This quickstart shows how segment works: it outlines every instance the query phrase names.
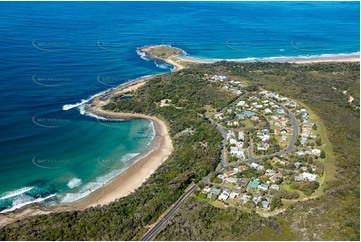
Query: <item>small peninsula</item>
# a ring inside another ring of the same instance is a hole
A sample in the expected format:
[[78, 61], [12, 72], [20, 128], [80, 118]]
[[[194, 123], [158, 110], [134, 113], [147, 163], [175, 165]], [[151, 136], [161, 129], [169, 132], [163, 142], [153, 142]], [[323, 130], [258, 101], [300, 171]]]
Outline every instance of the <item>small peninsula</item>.
[[[75, 206], [66, 213], [60, 211], [46, 215], [29, 217], [20, 221], [10, 220], [11, 224], [0, 228], [1, 239], [19, 239], [13, 228], [21, 229], [22, 238], [37, 239], [30, 231], [39, 231], [42, 239], [63, 239], [74, 231], [79, 232], [71, 238], [89, 238], [86, 231], [96, 222], [112, 230], [111, 225], [115, 223], [122, 233], [106, 239], [150, 239], [169, 240], [173, 238], [207, 240], [212, 231], [218, 229], [218, 233], [212, 235], [212, 239], [264, 240], [268, 238], [276, 239], [301, 240], [328, 238], [332, 231], [319, 228], [317, 224], [326, 224], [332, 229], [337, 222], [337, 214], [342, 210], [355, 207], [356, 196], [345, 194], [338, 188], [345, 186], [351, 191], [356, 191], [352, 186], [340, 181], [352, 181], [357, 174], [346, 176], [340, 170], [346, 170], [350, 175], [354, 166], [342, 166], [348, 159], [359, 159], [356, 147], [352, 140], [358, 140], [355, 123], [359, 120], [359, 93], [354, 91], [359, 84], [359, 62], [277, 63], [249, 63], [235, 62], [195, 63], [184, 58], [180, 49], [167, 46], [148, 46], [137, 49], [149, 59], [157, 59], [176, 66], [171, 73], [141, 78], [100, 95], [90, 101], [86, 110], [100, 116], [115, 118], [147, 118], [158, 124], [158, 151], [163, 154], [160, 159], [139, 161], [128, 170], [133, 174], [126, 179], [121, 176], [108, 186], [109, 196], [105, 189], [94, 193], [91, 205], [103, 205], [80, 210]], [[92, 239], [104, 239], [103, 233], [94, 232]], [[64, 221], [77, 221], [71, 228], [66, 228]], [[55, 231], [58, 226], [65, 228], [61, 235]], [[350, 214], [348, 221], [357, 221], [357, 216]], [[304, 213], [311, 213], [312, 221], [305, 217]], [[313, 233], [303, 234], [304, 226]], [[127, 215], [122, 217], [113, 216], [114, 212]], [[228, 228], [239, 227], [241, 233]], [[334, 208], [330, 213], [324, 206]], [[332, 83], [323, 80], [333, 79]], [[219, 224], [228, 225], [220, 228]], [[99, 220], [105, 217], [109, 220]]]

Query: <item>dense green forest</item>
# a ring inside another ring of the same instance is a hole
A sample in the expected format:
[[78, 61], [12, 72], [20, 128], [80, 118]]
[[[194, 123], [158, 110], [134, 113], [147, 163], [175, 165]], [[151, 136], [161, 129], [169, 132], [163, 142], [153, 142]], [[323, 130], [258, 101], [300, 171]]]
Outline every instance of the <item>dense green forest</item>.
[[[31, 217], [8, 225], [0, 229], [0, 240], [138, 240], [147, 230], [147, 226], [155, 222], [160, 215], [178, 199], [189, 185], [201, 179], [216, 168], [221, 148], [221, 136], [213, 125], [198, 114], [205, 112], [204, 106], [209, 105], [217, 109], [223, 108], [237, 97], [224, 91], [216, 84], [208, 82], [204, 75], [226, 75], [236, 80], [247, 81], [249, 90], [262, 87], [303, 102], [319, 116], [326, 128], [335, 153], [336, 173], [335, 177], [327, 181], [323, 196], [319, 198], [295, 203], [285, 212], [273, 217], [263, 218], [256, 214], [244, 212], [237, 209], [222, 209], [214, 207], [202, 200], [192, 196], [183, 204], [169, 223], [157, 236], [157, 240], [328, 240], [358, 240], [360, 236], [359, 165], [359, 88], [360, 68], [358, 63], [297, 64], [277, 63], [245, 63], [220, 62], [213, 64], [203, 64], [177, 72], [155, 77], [134, 93], [132, 99], [114, 98], [106, 108], [117, 111], [144, 113], [162, 118], [169, 127], [175, 151], [152, 176], [138, 189], [130, 195], [105, 206], [78, 211]], [[160, 107], [159, 103], [165, 99], [170, 99], [170, 106]], [[351, 104], [347, 103], [350, 94], [355, 99]], [[346, 90], [347, 95], [342, 92]]]
[[[209, 84], [205, 80], [200, 78], [201, 73], [193, 70], [168, 74], [160, 77], [156, 77], [151, 80], [134, 94], [132, 99], [122, 99], [116, 98], [106, 108], [127, 112], [137, 112], [157, 116], [164, 120], [169, 127], [174, 148], [174, 152], [148, 180], [138, 189], [129, 196], [118, 200], [106, 206], [92, 208], [81, 211], [38, 216], [25, 219], [14, 223], [0, 229], [0, 240], [137, 240], [147, 231], [146, 226], [155, 222], [160, 215], [178, 199], [192, 182], [197, 182], [217, 167], [221, 148], [221, 136], [213, 125], [198, 115], [199, 108], [206, 104], [211, 104], [217, 107], [224, 107], [236, 97]], [[160, 107], [159, 102], [165, 98], [170, 98], [175, 106]], [[191, 129], [192, 133], [183, 132]]]

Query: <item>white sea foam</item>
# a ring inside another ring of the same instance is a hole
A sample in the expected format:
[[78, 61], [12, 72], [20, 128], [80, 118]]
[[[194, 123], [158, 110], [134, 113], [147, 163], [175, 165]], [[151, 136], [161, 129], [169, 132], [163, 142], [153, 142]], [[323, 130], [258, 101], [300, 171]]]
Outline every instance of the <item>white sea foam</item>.
[[152, 133], [151, 134], [152, 136], [150, 140], [147, 145], [147, 147], [150, 145], [154, 138], [156, 134], [155, 127], [153, 122], [152, 119], [149, 125], [150, 129], [151, 127]]
[[56, 196], [56, 194], [52, 194], [46, 197], [42, 198], [37, 198], [35, 199], [29, 196], [27, 196], [23, 194], [13, 201], [12, 207], [2, 210], [0, 213], [6, 213], [20, 208], [30, 204], [39, 203], [54, 197]]
[[103, 94], [115, 88], [111, 88], [111, 89], [106, 90], [98, 93], [91, 96], [87, 99], [83, 99], [79, 102], [74, 104], [67, 104], [63, 105], [62, 110], [66, 111], [77, 107], [84, 107], [85, 103], [86, 104], [94, 98]]
[[82, 99], [84, 100], [80, 100], [82, 101], [75, 104], [69, 104], [63, 105], [63, 106], [62, 110], [66, 111], [72, 109], [76, 107], [78, 107], [88, 102], [89, 101], [91, 100], [89, 99]]
[[[96, 178], [95, 181], [90, 182], [79, 188], [77, 192], [65, 194], [61, 199], [61, 203], [70, 203], [81, 199], [87, 196], [91, 193], [107, 184], [109, 182], [117, 176], [129, 168], [125, 166], [125, 168], [113, 170], [113, 171], [105, 175]], [[130, 153], [126, 154], [120, 158], [121, 162], [126, 162], [135, 157], [139, 155], [141, 153]], [[151, 121], [149, 125], [149, 127], [153, 130], [151, 131], [153, 136], [147, 146], [149, 146], [155, 135], [155, 129], [153, 121]]]
[[120, 121], [123, 119], [108, 119], [97, 115], [88, 111], [86, 111], [86, 104], [87, 106], [89, 102], [96, 97], [100, 96], [104, 94], [122, 86], [138, 80], [141, 79], [150, 77], [154, 76], [162, 75], [160, 74], [155, 74], [151, 75], [148, 75], [142, 76], [138, 78], [130, 80], [127, 82], [120, 85], [119, 86], [110, 88], [106, 90], [100, 92], [91, 96], [87, 99], [82, 99], [81, 102], [80, 102], [73, 104], [66, 104], [62, 106], [62, 110], [66, 111], [77, 107], [81, 115], [83, 115], [91, 117], [98, 119], [105, 120], [115, 120]]
[[131, 153], [127, 154], [123, 156], [122, 155], [121, 161], [124, 162], [128, 161], [136, 156], [140, 154], [141, 153]]
[[319, 61], [326, 60], [334, 60], [346, 58], [360, 58], [360, 52], [354, 52], [352, 53], [347, 53], [331, 54], [309, 55], [287, 56], [262, 57], [252, 57], [232, 59], [231, 58], [227, 59], [219, 59], [213, 58], [215, 59], [200, 58], [188, 56], [183, 56], [182, 58], [186, 60], [195, 61], [206, 62], [213, 63], [219, 61], [223, 61], [246, 62], [289, 62], [302, 61], [321, 60]]
[[78, 178], [72, 178], [67, 184], [68, 187], [70, 188], [74, 188], [80, 186], [82, 184], [82, 180]]
[[102, 187], [117, 176], [126, 170], [126, 168], [122, 169], [119, 169], [115, 170], [105, 175], [96, 178], [94, 182], [90, 182], [81, 187], [78, 192], [74, 193], [69, 193], [65, 194], [63, 198], [61, 198], [61, 203], [70, 203], [78, 200], [83, 198], [87, 196], [92, 192]]
[[159, 68], [164, 69], [168, 69], [172, 67], [174, 67], [165, 63], [160, 63], [162, 64], [158, 63], [156, 62], [158, 61], [154, 61], [155, 65]]
[[35, 187], [25, 187], [12, 191], [2, 194], [4, 195], [0, 197], [0, 200], [8, 199], [14, 197], [18, 196], [27, 192], [33, 189]]
[[142, 52], [138, 50], [135, 52], [143, 59], [147, 61], [150, 60], [145, 56], [147, 56], [146, 53]]

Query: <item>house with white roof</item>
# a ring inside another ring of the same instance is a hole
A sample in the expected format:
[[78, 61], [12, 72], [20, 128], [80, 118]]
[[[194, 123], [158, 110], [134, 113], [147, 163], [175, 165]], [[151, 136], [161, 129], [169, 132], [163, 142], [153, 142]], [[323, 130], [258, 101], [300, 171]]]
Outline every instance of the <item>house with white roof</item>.
[[259, 165], [256, 163], [252, 162], [249, 166], [252, 168], [256, 169]]
[[239, 193], [233, 192], [230, 194], [230, 198], [233, 199], [239, 196]]
[[238, 139], [244, 141], [245, 136], [243, 135], [245, 135], [243, 131], [240, 131], [238, 134]]
[[238, 102], [236, 106], [243, 106], [247, 103], [246, 102], [242, 100], [243, 101]]
[[275, 174], [275, 171], [271, 169], [267, 169], [265, 173], [266, 176], [271, 176]]
[[278, 185], [276, 184], [272, 184], [270, 187], [270, 189], [273, 189], [278, 191], [280, 189]]
[[230, 194], [226, 191], [223, 191], [221, 195], [219, 195], [218, 199], [221, 200], [226, 201], [229, 197]]
[[262, 201], [262, 208], [265, 209], [269, 209], [270, 204], [269, 203], [268, 201]]
[[265, 114], [272, 114], [272, 110], [271, 110], [267, 108], [267, 109], [264, 110]]
[[312, 155], [319, 157], [321, 154], [321, 150], [317, 149], [312, 149], [311, 151]]
[[307, 172], [303, 172], [300, 176], [304, 178], [304, 180], [309, 181], [315, 181], [317, 179], [317, 175], [312, 174]]

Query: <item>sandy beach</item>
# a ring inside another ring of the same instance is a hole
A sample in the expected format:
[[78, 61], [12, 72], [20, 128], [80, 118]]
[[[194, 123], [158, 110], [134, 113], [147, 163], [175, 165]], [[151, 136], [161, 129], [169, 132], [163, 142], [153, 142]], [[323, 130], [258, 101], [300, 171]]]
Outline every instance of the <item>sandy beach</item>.
[[140, 154], [140, 157], [137, 157], [135, 163], [123, 173], [101, 188], [93, 192], [88, 196], [76, 202], [69, 204], [73, 209], [81, 209], [93, 206], [106, 204], [128, 195], [133, 191], [141, 186], [160, 165], [166, 160], [173, 150], [172, 142], [168, 132], [168, 128], [165, 122], [155, 117], [142, 114], [118, 113], [101, 109], [103, 106], [107, 104], [112, 96], [135, 90], [144, 85], [153, 76], [138, 79], [117, 88], [103, 95], [97, 97], [92, 100], [86, 110], [98, 116], [113, 119], [130, 119], [139, 118], [151, 120], [153, 123], [155, 131], [155, 137], [146, 153]]
[[172, 153], [173, 149], [172, 141], [169, 135], [167, 126], [165, 122], [155, 117], [142, 114], [118, 113], [102, 110], [102, 107], [107, 104], [112, 96], [117, 95], [135, 90], [147, 83], [148, 80], [156, 75], [139, 78], [94, 98], [90, 103], [86, 110], [98, 116], [114, 119], [133, 119], [138, 118], [147, 119], [153, 122], [155, 133], [155, 137], [145, 152], [134, 158], [134, 163], [123, 173], [119, 175], [104, 186], [96, 190], [86, 197], [74, 202], [66, 204], [59, 204], [47, 207], [35, 204], [4, 214], [0, 214], [0, 226], [3, 226], [16, 220], [31, 216], [43, 214], [48, 214], [54, 212], [60, 212], [85, 209], [93, 206], [109, 204], [117, 199], [128, 195], [142, 185], [168, 157]]
[[[287, 62], [292, 63], [297, 63], [301, 64], [306, 63], [312, 63], [333, 62], [360, 62], [360, 57], [358, 56], [353, 55], [349, 57], [338, 57], [334, 58], [322, 57], [317, 57], [308, 59], [304, 59], [285, 61], [274, 61], [277, 62], [283, 63]], [[186, 62], [202, 64], [209, 64], [214, 63], [219, 61], [242, 62], [248, 63], [249, 61], [239, 59], [213, 59], [215, 60], [208, 59], [204, 59], [188, 56], [183, 56], [179, 55], [174, 58]]]
[[147, 153], [142, 155], [130, 168], [103, 187], [93, 192], [85, 198], [77, 202], [71, 204], [72, 208], [80, 209], [98, 205], [104, 205], [117, 199], [128, 195], [133, 191], [142, 185], [158, 167], [166, 160], [173, 150], [172, 142], [165, 123], [159, 119], [151, 116], [140, 114], [115, 113], [113, 112], [101, 110], [96, 107], [93, 107], [88, 110], [99, 116], [116, 119], [123, 119], [142, 118], [151, 120], [153, 122], [156, 133], [154, 140], [152, 141], [151, 148]]
[[328, 59], [322, 59], [306, 60], [299, 60], [293, 61], [293, 63], [297, 63], [301, 64], [306, 63], [314, 63], [331, 62], [360, 62], [360, 58], [352, 57], [348, 58], [344, 58]]
[[[169, 156], [173, 150], [172, 140], [169, 135], [166, 123], [158, 118], [142, 114], [119, 113], [103, 110], [102, 107], [108, 103], [111, 97], [136, 90], [147, 83], [147, 81], [157, 75], [143, 77], [132, 81], [107, 92], [92, 99], [86, 109], [89, 112], [102, 117], [116, 119], [130, 119], [139, 118], [151, 120], [154, 125], [156, 135], [146, 151], [138, 156], [131, 167], [101, 188], [93, 192], [88, 196], [78, 201], [72, 203], [55, 205], [48, 208], [40, 205], [34, 205], [30, 207], [25, 207], [10, 213], [4, 214], [0, 214], [0, 226], [7, 224], [17, 219], [40, 214], [47, 214], [53, 212], [59, 212], [73, 210], [79, 210], [99, 205], [104, 205], [128, 195], [141, 186]], [[179, 55], [171, 55], [172, 59], [168, 58], [157, 58], [175, 67], [172, 71], [180, 71], [186, 67], [176, 62], [205, 63], [212, 63], [198, 59], [192, 59], [184, 58]], [[297, 63], [301, 64], [306, 63], [333, 62], [358, 62], [361, 60], [355, 56], [351, 58], [325, 59], [315, 59], [294, 61], [293, 63]], [[141, 51], [147, 52], [149, 47], [142, 47]], [[354, 101], [351, 96], [349, 102]]]

